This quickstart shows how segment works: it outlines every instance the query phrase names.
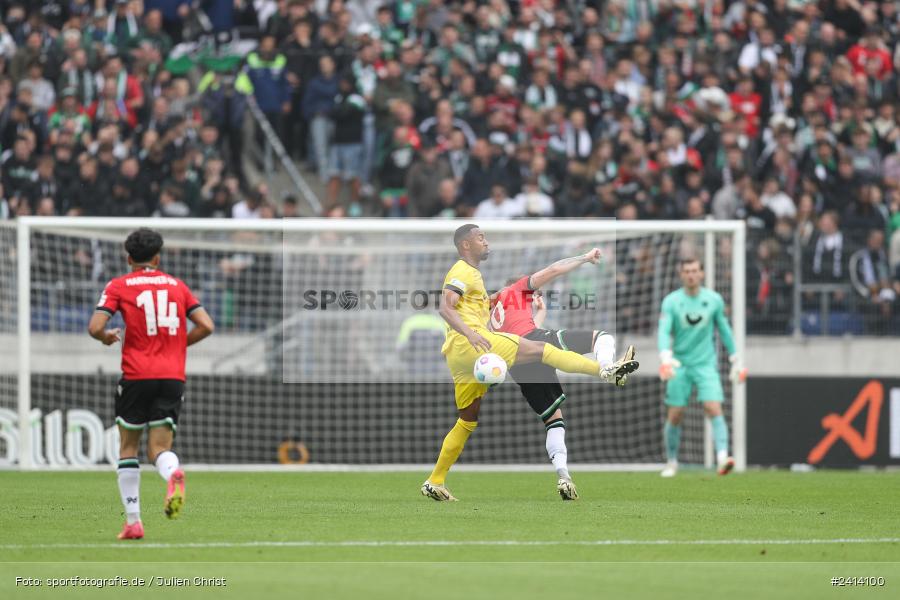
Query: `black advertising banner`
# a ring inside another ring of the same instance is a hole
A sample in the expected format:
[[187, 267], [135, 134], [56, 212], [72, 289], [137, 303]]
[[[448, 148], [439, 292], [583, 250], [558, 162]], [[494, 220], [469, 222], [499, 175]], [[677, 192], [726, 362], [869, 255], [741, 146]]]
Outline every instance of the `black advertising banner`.
[[863, 465], [900, 465], [900, 378], [836, 378], [762, 377], [749, 379], [747, 414], [748, 463], [755, 465], [785, 465], [801, 463], [824, 467], [853, 467]]

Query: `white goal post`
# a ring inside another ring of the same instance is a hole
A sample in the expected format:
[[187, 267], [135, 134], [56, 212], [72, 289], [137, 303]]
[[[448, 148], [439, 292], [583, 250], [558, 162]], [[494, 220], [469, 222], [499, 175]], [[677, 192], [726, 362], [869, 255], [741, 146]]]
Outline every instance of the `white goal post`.
[[[341, 396], [325, 400], [332, 385], [324, 360], [313, 360], [289, 376], [286, 364], [290, 352], [335, 357], [334, 351], [309, 342], [317, 335], [303, 329], [322, 323], [306, 320], [288, 300], [298, 284], [327, 281], [336, 290], [348, 289], [343, 265], [366, 253], [369, 259], [352, 274], [372, 286], [397, 279], [413, 288], [422, 277], [438, 287], [453, 259], [452, 233], [463, 220], [320, 219], [240, 220], [25, 217], [0, 227], [0, 274], [7, 296], [0, 295], [0, 313], [11, 307], [15, 322], [0, 320], [0, 393], [0, 464], [24, 469], [85, 467], [109, 461], [115, 452], [111, 389], [118, 374], [118, 353], [92, 343], [83, 327], [106, 280], [126, 272], [121, 244], [127, 233], [142, 226], [160, 230], [166, 239], [161, 268], [184, 279], [225, 326], [188, 353], [188, 390], [205, 399], [196, 402], [184, 440], [188, 462], [236, 466], [249, 463], [278, 464], [282, 444], [289, 444], [290, 463], [304, 462], [295, 450], [305, 444], [315, 464], [375, 466], [430, 462], [452, 410], [452, 396], [439, 387], [447, 373], [431, 382], [394, 383], [398, 398], [385, 399], [363, 369], [357, 380], [337, 383]], [[705, 261], [707, 284], [721, 291], [729, 304], [737, 351], [745, 356], [746, 230], [741, 221], [492, 220], [479, 222], [497, 251], [484, 278], [489, 289], [497, 289], [507, 277], [592, 242], [614, 251], [605, 260], [629, 265], [627, 274], [612, 272], [617, 315], [610, 321], [621, 345], [635, 339], [642, 368], [614, 407], [599, 412], [605, 401], [570, 400], [578, 435], [572, 442], [576, 465], [582, 444], [586, 462], [639, 467], [662, 460], [662, 406], [654, 340], [659, 299], [678, 285], [674, 266], [687, 250]], [[499, 388], [494, 424], [479, 429], [480, 445], [467, 452], [480, 467], [513, 463], [542, 464], [536, 434], [520, 435], [535, 419], [508, 382]], [[736, 470], [746, 469], [746, 385], [729, 386], [725, 378]], [[396, 327], [387, 318], [375, 325], [344, 324], [373, 346], [377, 339], [397, 337]], [[401, 446], [391, 446], [393, 419], [380, 416], [373, 406], [387, 401], [414, 437]], [[700, 419], [695, 421], [692, 461], [710, 464], [709, 437]], [[222, 436], [245, 448], [240, 457], [229, 453]], [[375, 431], [366, 439], [355, 419], [364, 419]], [[369, 374], [385, 368], [374, 358]], [[204, 423], [216, 432], [202, 437]], [[635, 256], [618, 259], [624, 251]]]

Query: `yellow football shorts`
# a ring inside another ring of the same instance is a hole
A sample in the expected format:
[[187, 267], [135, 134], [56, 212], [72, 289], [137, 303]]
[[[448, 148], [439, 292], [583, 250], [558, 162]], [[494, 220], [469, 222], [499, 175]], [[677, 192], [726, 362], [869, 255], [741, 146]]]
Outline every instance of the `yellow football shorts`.
[[[463, 336], [455, 336], [455, 339], [447, 349], [445, 355], [455, 386], [455, 397], [457, 408], [461, 410], [469, 406], [478, 398], [484, 395], [490, 386], [475, 381], [473, 372], [476, 359], [486, 352], [476, 350]], [[487, 352], [496, 354], [503, 358], [509, 368], [513, 366], [518, 351], [519, 341], [519, 336], [505, 333], [492, 332], [485, 329], [476, 328], [475, 331], [487, 339], [491, 344], [491, 348]]]

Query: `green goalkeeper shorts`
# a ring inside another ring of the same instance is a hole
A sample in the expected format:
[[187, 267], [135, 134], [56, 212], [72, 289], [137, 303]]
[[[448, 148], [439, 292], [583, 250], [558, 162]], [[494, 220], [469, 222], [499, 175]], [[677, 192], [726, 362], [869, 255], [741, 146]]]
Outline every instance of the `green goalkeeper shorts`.
[[692, 390], [696, 386], [698, 392], [697, 400], [701, 402], [721, 402], [725, 399], [718, 368], [714, 365], [688, 366], [684, 365], [675, 369], [675, 376], [667, 382], [665, 404], [674, 407], [683, 407], [687, 406]]

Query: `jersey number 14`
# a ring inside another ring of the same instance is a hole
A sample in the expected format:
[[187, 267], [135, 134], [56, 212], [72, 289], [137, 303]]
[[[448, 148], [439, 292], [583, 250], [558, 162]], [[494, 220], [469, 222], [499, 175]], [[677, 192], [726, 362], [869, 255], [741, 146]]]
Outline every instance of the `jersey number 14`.
[[148, 336], [156, 336], [159, 328], [167, 328], [170, 335], [176, 335], [180, 322], [177, 313], [177, 302], [168, 302], [168, 290], [157, 290], [155, 304], [152, 290], [145, 290], [138, 295], [136, 305], [143, 308], [145, 313]]

